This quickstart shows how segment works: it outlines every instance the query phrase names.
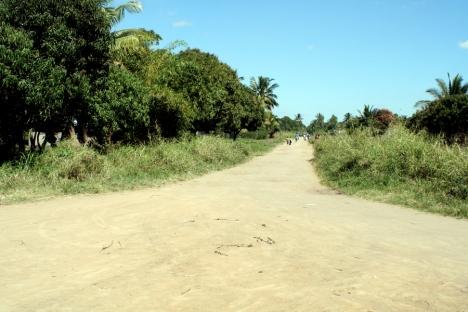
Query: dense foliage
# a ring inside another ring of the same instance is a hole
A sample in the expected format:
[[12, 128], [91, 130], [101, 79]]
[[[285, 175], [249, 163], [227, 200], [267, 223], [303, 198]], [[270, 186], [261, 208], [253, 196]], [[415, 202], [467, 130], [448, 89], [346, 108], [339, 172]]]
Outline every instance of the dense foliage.
[[51, 0], [37, 1], [25, 1], [5, 0], [0, 3], [1, 36], [0, 43], [0, 83], [2, 98], [2, 118], [7, 119], [1, 121], [0, 140], [3, 156], [12, 154], [16, 148], [24, 149], [24, 133], [30, 129], [51, 133], [62, 131], [72, 126], [74, 120], [84, 127], [91, 121], [91, 104], [93, 95], [98, 87], [97, 81], [107, 75], [110, 55], [109, 48], [112, 39], [107, 18], [101, 8], [101, 0], [66, 0], [59, 2]]
[[170, 62], [166, 61], [169, 66], [162, 68], [154, 83], [165, 87], [172, 91], [182, 95], [190, 107], [189, 108], [192, 113], [191, 123], [193, 130], [207, 133], [219, 130], [230, 134], [235, 138], [242, 128], [257, 127], [261, 124], [262, 120], [263, 109], [256, 104], [251, 90], [242, 84], [236, 72], [227, 65], [219, 61], [216, 56], [196, 49], [188, 49], [179, 53]]
[[330, 133], [335, 133], [335, 131], [337, 131], [339, 125], [338, 118], [334, 115], [332, 115], [328, 121], [325, 121], [325, 117], [320, 113], [315, 116], [315, 118], [310, 123], [307, 127], [306, 129], [309, 134], [321, 134], [329, 132]]
[[63, 109], [65, 92], [66, 70], [58, 66], [49, 58], [40, 58], [38, 51], [34, 49], [33, 41], [26, 32], [2, 23], [0, 27], [0, 118], [0, 148], [0, 153], [8, 157], [15, 151], [11, 148], [17, 144], [20, 148], [24, 150], [24, 131], [30, 128], [45, 129], [53, 124], [59, 124], [62, 119], [61, 113]]
[[[187, 132], [196, 133], [221, 133], [236, 139], [242, 129], [254, 131], [262, 127], [272, 136], [279, 129], [271, 108], [278, 105], [273, 79], [261, 76], [251, 81], [259, 81], [259, 85], [246, 86], [232, 68], [218, 59], [215, 55], [195, 49], [183, 49], [177, 53], [173, 49], [182, 47], [184, 43], [176, 42], [168, 49], [154, 49], [161, 37], [153, 31], [137, 28], [114, 31], [112, 27], [122, 19], [126, 12], [133, 13], [141, 11], [142, 7], [139, 1], [133, 0], [116, 7], [110, 7], [110, 0], [34, 0], [30, 1], [4, 0], [0, 3], [0, 148], [1, 158], [8, 159], [25, 151], [27, 146], [32, 150], [43, 147], [47, 142], [54, 145], [59, 132], [64, 137], [79, 139], [80, 143], [103, 146], [115, 143], [145, 143], [155, 138], [169, 138], [178, 137]], [[45, 139], [41, 141], [38, 133], [42, 133]], [[27, 142], [32, 133], [35, 138]]]
[[454, 95], [429, 103], [424, 109], [417, 112], [410, 118], [409, 125], [417, 129], [423, 129], [432, 134], [445, 136], [449, 142], [464, 142], [465, 138], [468, 133], [468, 95]]
[[436, 79], [439, 89], [433, 88], [426, 90], [433, 98], [433, 100], [427, 100], [419, 101], [416, 105], [422, 108], [408, 120], [408, 126], [413, 129], [418, 130], [423, 130], [435, 135], [443, 136], [448, 143], [465, 143], [468, 136], [468, 84], [463, 84], [463, 79], [460, 75], [456, 75], [452, 80], [449, 74], [447, 83], [441, 79]]
[[301, 120], [293, 119], [288, 116], [284, 116], [284, 117], [278, 119], [281, 131], [292, 132], [304, 131], [305, 127]]

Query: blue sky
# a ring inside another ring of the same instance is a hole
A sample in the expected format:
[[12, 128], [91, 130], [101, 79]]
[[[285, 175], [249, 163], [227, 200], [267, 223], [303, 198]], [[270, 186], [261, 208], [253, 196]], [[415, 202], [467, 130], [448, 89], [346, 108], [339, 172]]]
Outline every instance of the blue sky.
[[142, 0], [144, 8], [143, 13], [127, 15], [117, 28], [141, 27], [155, 30], [165, 39], [160, 43], [163, 47], [175, 40], [184, 40], [191, 47], [201, 49], [215, 54], [245, 77], [262, 75], [274, 78], [280, 86], [277, 92], [280, 105], [274, 112], [280, 116], [301, 113], [307, 123], [320, 111], [327, 118], [334, 114], [341, 118], [347, 111], [356, 114], [365, 104], [391, 109], [394, 113], [409, 115], [414, 112], [414, 102], [427, 98], [424, 90], [435, 85], [435, 78], [445, 78], [448, 72], [454, 75], [458, 72], [468, 79], [468, 0], [330, 0], [326, 1], [306, 0], [228, 0]]

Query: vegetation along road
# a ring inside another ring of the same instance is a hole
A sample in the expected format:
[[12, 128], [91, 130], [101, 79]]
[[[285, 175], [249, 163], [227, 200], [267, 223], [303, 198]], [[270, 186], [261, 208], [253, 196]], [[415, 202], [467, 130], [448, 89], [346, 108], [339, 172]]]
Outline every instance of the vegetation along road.
[[237, 167], [192, 180], [158, 188], [101, 195], [65, 197], [42, 202], [0, 207], [0, 311], [468, 311], [468, 221], [424, 213], [414, 210], [347, 197], [321, 186], [309, 162], [312, 152], [309, 145], [301, 141], [290, 146], [282, 145], [270, 153]]

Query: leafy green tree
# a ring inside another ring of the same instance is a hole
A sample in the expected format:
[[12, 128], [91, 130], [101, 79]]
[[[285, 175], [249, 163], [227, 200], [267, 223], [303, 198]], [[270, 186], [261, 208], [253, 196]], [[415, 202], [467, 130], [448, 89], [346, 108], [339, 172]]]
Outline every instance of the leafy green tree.
[[[448, 75], [448, 84], [442, 79], [436, 79], [437, 84], [439, 88], [431, 88], [426, 91], [428, 93], [432, 96], [434, 101], [441, 100], [450, 96], [455, 95], [462, 95], [468, 93], [468, 83], [463, 84], [463, 80], [462, 76], [458, 74], [451, 80], [450, 74], [446, 74]], [[416, 106], [419, 107], [426, 107], [433, 101], [427, 100], [417, 101]]]
[[253, 95], [250, 89], [245, 86], [237, 79], [230, 84], [228, 101], [222, 106], [220, 114], [221, 121], [218, 124], [218, 128], [235, 140], [243, 128], [251, 131], [256, 130], [262, 123], [262, 117], [264, 113], [264, 110], [255, 104]]
[[357, 117], [354, 117], [351, 113], [347, 113], [344, 116], [342, 124], [341, 122], [341, 127], [347, 130], [348, 133], [355, 131], [353, 130], [359, 127], [359, 123]]
[[114, 143], [119, 141], [128, 143], [143, 142], [149, 139], [150, 114], [149, 91], [144, 82], [124, 68], [113, 66], [108, 77], [103, 84], [103, 88], [99, 90], [95, 97], [94, 128], [99, 142], [107, 144]]
[[242, 116], [243, 112], [241, 108], [236, 105], [236, 103], [230, 103], [224, 104], [220, 112], [220, 120], [218, 123], [217, 128], [223, 132], [229, 134], [232, 139], [236, 140], [242, 128]]
[[264, 126], [268, 133], [270, 138], [273, 138], [276, 133], [280, 131], [280, 124], [277, 117], [270, 111], [268, 109], [265, 113], [264, 124]]
[[436, 135], [443, 135], [449, 143], [458, 142], [465, 143], [468, 132], [468, 95], [464, 94], [456, 94], [443, 97], [430, 103], [423, 109], [415, 113], [408, 121], [410, 127], [417, 130], [426, 130], [428, 133]]
[[39, 58], [38, 52], [33, 47], [33, 41], [26, 32], [12, 27], [2, 22], [0, 26], [0, 154], [7, 158], [13, 156], [16, 151], [21, 152], [25, 149], [24, 134], [31, 128], [41, 131], [46, 131], [50, 124], [61, 115], [64, 93], [65, 72], [63, 68], [56, 66], [52, 60]]
[[[60, 106], [61, 115], [55, 115], [47, 125], [48, 137], [51, 133], [60, 131], [66, 128], [73, 132], [73, 120], [77, 121], [81, 128], [86, 128], [91, 119], [91, 99], [98, 86], [96, 82], [107, 75], [110, 56], [109, 49], [112, 38], [109, 31], [110, 27], [108, 20], [102, 9], [102, 0], [64, 0], [59, 2], [54, 0], [33, 0], [29, 1], [1, 0], [0, 5], [0, 19], [3, 23], [19, 31], [27, 33], [32, 45], [31, 49], [38, 61], [50, 62], [50, 66], [58, 70], [52, 70], [56, 78], [63, 75], [60, 79], [62, 83], [53, 85], [54, 90], [49, 92], [56, 94], [56, 99], [61, 99], [61, 104], [55, 103], [52, 107]], [[47, 107], [36, 113], [38, 114], [47, 115], [49, 111], [56, 111]], [[30, 112], [28, 118], [38, 120], [37, 115]], [[31, 72], [46, 71], [45, 67]], [[30, 87], [43, 89], [36, 84]]]
[[[128, 57], [135, 57], [136, 53], [140, 58], [149, 53], [150, 46], [157, 43], [162, 39], [160, 35], [151, 30], [147, 30], [143, 28], [132, 28], [113, 31], [113, 34], [115, 41], [112, 47], [112, 52], [116, 63], [119, 64], [127, 65], [125, 61], [128, 61]], [[131, 13], [139, 13], [142, 11], [143, 7], [139, 0], [131, 0], [116, 7], [109, 6], [112, 0], [105, 0], [102, 9], [105, 13], [111, 25], [114, 26], [122, 21], [126, 12]]]
[[[238, 129], [242, 124], [254, 104], [252, 96], [246, 93], [245, 88], [241, 83], [236, 72], [227, 65], [219, 61], [217, 56], [194, 49], [190, 49], [181, 52], [174, 58], [166, 56], [165, 66], [159, 66], [159, 71], [147, 80], [154, 84], [166, 88], [183, 95], [193, 112], [192, 131], [212, 132], [222, 128], [230, 133], [234, 133], [233, 129]], [[229, 120], [233, 125], [227, 126]]]
[[377, 110], [371, 106], [369, 105], [365, 105], [362, 111], [359, 112], [359, 116], [357, 118], [359, 125], [363, 127], [369, 127], [373, 126], [374, 120]]
[[343, 122], [345, 123], [349, 121], [352, 117], [352, 114], [351, 113], [347, 113], [344, 115]]
[[173, 138], [178, 137], [185, 132], [193, 130], [192, 129], [191, 123], [194, 117], [194, 112], [191, 106], [183, 95], [165, 87], [153, 86], [151, 92], [149, 118], [150, 116], [150, 133], [153, 135], [160, 136], [166, 138]]
[[274, 91], [280, 86], [276, 83], [273, 83], [274, 79], [266, 77], [260, 76], [257, 78], [251, 78], [250, 87], [256, 96], [258, 104], [262, 107], [268, 110], [271, 110], [279, 105], [277, 101], [277, 96]]
[[315, 118], [315, 119], [311, 121], [311, 122], [307, 128], [307, 132], [311, 134], [320, 133], [322, 133], [326, 131], [326, 125], [324, 117], [321, 113], [318, 113]]
[[297, 131], [302, 131], [305, 127], [303, 123], [303, 118], [301, 114], [299, 113], [295, 116], [294, 120], [297, 125]]
[[246, 129], [250, 131], [254, 131], [261, 127], [263, 123], [264, 119], [264, 109], [256, 104], [254, 100], [255, 96], [250, 88], [240, 83], [239, 88], [239, 97], [241, 100], [243, 113], [242, 117], [241, 124], [242, 129]]
[[284, 116], [284, 117], [278, 119], [280, 126], [281, 131], [299, 131], [299, 125], [296, 120], [293, 119], [288, 116]]
[[330, 119], [327, 121], [325, 126], [327, 131], [332, 133], [336, 132], [338, 125], [338, 120], [337, 116], [333, 115], [332, 115]]

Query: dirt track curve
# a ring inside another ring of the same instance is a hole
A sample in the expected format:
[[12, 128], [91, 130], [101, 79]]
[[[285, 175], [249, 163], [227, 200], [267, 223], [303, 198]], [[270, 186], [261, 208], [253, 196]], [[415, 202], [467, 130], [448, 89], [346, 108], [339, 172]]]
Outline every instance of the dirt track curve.
[[271, 153], [234, 168], [192, 180], [154, 189], [101, 195], [66, 197], [43, 202], [11, 206], [0, 206], [0, 311], [307, 311], [468, 311], [468, 222], [419, 212], [414, 210], [347, 197], [320, 186], [309, 162], [313, 151], [304, 141], [291, 146], [281, 145]]

